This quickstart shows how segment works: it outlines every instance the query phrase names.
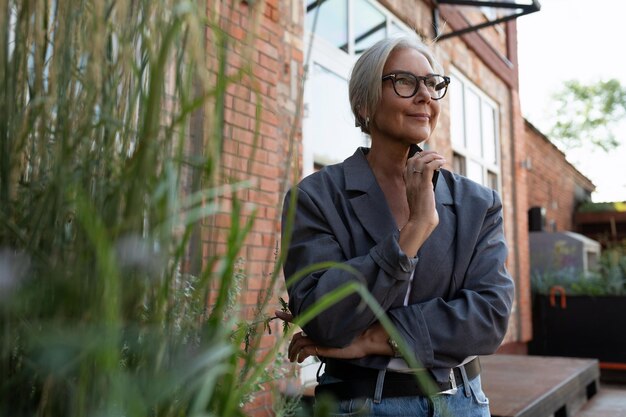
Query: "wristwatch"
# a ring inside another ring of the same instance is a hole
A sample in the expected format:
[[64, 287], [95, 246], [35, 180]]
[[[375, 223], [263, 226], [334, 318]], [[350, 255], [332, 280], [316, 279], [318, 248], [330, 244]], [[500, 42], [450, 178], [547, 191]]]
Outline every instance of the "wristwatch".
[[397, 343], [393, 338], [389, 337], [388, 342], [388, 343], [391, 348], [393, 352], [393, 357], [396, 358], [402, 357], [402, 355], [399, 349], [399, 347]]

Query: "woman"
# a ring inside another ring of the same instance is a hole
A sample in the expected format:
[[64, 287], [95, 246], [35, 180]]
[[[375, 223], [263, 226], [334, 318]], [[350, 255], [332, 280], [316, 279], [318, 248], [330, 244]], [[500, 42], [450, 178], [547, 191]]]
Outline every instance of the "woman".
[[[344, 268], [332, 268], [311, 273], [289, 284], [290, 310], [296, 317], [326, 294], [352, 280], [362, 281], [386, 312], [424, 369], [411, 369], [399, 355], [397, 341], [392, 340], [357, 294], [350, 296], [320, 314], [292, 338], [288, 355], [293, 362], [315, 354], [327, 363], [315, 394], [329, 393], [339, 400], [341, 414], [359, 412], [375, 416], [489, 416], [488, 402], [481, 389], [477, 355], [491, 354], [498, 348], [506, 332], [513, 298], [513, 283], [505, 267], [507, 252], [503, 231], [501, 202], [496, 192], [443, 169], [446, 159], [433, 150], [422, 151], [417, 145], [428, 140], [435, 129], [449, 81], [433, 57], [423, 43], [408, 37], [381, 40], [361, 55], [352, 72], [349, 91], [351, 106], [358, 126], [371, 137], [371, 149], [360, 148], [341, 164], [327, 167], [305, 179], [286, 197], [284, 215], [288, 214], [291, 194], [295, 192], [296, 207], [292, 233], [286, 233], [287, 217], [283, 218], [283, 233], [289, 245], [284, 271], [287, 280], [299, 270], [316, 263], [330, 261], [347, 264], [359, 272], [358, 277]], [[438, 384], [435, 395], [426, 392], [415, 381], [414, 372], [428, 372]]]

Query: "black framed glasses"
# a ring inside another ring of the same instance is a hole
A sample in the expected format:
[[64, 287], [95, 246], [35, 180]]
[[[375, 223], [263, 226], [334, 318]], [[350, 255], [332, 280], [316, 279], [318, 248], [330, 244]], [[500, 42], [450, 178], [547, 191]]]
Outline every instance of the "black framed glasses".
[[382, 76], [382, 81], [388, 80], [392, 81], [394, 90], [397, 95], [403, 98], [410, 98], [416, 95], [419, 89], [420, 81], [423, 83], [429, 93], [430, 97], [434, 100], [439, 100], [443, 98], [447, 91], [450, 81], [449, 77], [436, 74], [432, 74], [425, 76], [417, 76], [409, 72], [397, 72]]

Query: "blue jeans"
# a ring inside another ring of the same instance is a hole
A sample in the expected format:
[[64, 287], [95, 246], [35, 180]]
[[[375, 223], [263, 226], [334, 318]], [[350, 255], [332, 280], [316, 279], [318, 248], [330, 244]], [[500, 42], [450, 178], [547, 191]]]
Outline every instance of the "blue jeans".
[[[482, 389], [480, 375], [468, 382], [467, 386], [460, 384], [456, 393], [452, 395], [442, 394], [430, 398], [417, 396], [411, 397], [403, 397], [383, 398], [379, 403], [375, 403], [371, 398], [361, 399], [343, 400], [338, 403], [338, 412], [328, 416], [388, 417], [490, 417], [489, 402]], [[326, 374], [321, 377], [320, 383], [329, 383], [339, 381]]]

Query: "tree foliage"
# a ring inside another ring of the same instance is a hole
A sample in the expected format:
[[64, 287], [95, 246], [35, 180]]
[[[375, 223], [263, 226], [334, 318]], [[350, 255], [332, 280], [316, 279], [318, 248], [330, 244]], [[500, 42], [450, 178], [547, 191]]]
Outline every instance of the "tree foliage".
[[614, 131], [618, 122], [626, 118], [626, 87], [623, 87], [617, 79], [609, 79], [611, 80], [585, 84], [575, 80], [566, 81], [562, 89], [554, 95], [557, 111], [554, 124], [550, 132], [550, 137], [566, 149], [574, 149], [589, 144], [608, 152], [619, 146], [619, 142], [616, 138]]

